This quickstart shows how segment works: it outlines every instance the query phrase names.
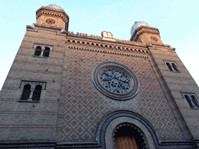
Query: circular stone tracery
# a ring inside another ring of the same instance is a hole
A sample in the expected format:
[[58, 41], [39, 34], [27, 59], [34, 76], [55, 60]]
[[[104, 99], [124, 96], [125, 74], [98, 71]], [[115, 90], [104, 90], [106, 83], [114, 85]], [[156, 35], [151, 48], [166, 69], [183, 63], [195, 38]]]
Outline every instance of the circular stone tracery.
[[48, 19], [47, 18], [46, 23], [51, 24], [55, 24], [55, 20], [53, 19]]
[[113, 62], [105, 62], [100, 64], [93, 69], [92, 76], [93, 82], [96, 88], [103, 94], [113, 99], [122, 100], [126, 100], [132, 98], [137, 94], [139, 87], [139, 83], [137, 78], [135, 74], [127, 67], [119, 63]]
[[133, 81], [130, 81], [128, 76], [127, 76], [124, 71], [123, 73], [122, 71], [115, 68], [108, 68], [104, 70], [99, 76], [100, 77], [99, 79], [102, 86], [107, 90], [113, 93], [119, 93], [119, 94], [128, 92], [128, 91], [130, 88], [131, 84], [133, 84]]

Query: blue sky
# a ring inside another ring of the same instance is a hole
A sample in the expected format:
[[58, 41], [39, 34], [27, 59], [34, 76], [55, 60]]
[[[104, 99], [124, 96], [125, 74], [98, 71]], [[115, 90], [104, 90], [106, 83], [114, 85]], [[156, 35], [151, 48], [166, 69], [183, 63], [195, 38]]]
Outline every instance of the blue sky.
[[198, 47], [199, 39], [199, 23], [198, 19], [199, 9], [198, 10], [199, 0], [124, 0], [59, 0], [36, 0], [32, 1], [22, 0], [11, 0], [7, 1], [0, 0], [0, 43], [1, 47], [0, 52], [0, 89], [3, 84], [17, 52], [26, 31], [26, 25], [31, 25], [36, 22], [36, 10], [42, 6], [46, 6], [50, 4], [56, 4], [62, 7], [69, 16], [70, 17], [69, 26], [69, 31], [91, 34], [100, 36], [102, 31], [109, 31], [113, 34], [114, 38], [128, 40], [130, 39], [130, 30], [135, 21], [146, 21], [151, 27], [155, 27], [159, 29], [161, 38], [164, 44], [168, 44], [175, 48], [177, 53], [195, 80], [199, 85], [199, 51]]

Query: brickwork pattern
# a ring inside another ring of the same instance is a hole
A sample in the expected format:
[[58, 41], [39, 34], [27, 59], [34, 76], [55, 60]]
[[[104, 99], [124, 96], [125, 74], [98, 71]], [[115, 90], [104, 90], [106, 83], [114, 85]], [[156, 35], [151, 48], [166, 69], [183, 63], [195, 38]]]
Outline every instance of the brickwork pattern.
[[[42, 29], [37, 32], [31, 32], [27, 31], [26, 34], [18, 51], [12, 66], [4, 84], [0, 96], [1, 101], [0, 104], [0, 140], [12, 141], [19, 140], [29, 140], [36, 141], [40, 140], [51, 141], [55, 139], [56, 126], [58, 101], [60, 88], [62, 71], [63, 59], [62, 49], [57, 46], [58, 43], [61, 48], [61, 43], [64, 44], [62, 41], [62, 36], [55, 37], [55, 33], [54, 31], [46, 33]], [[21, 80], [40, 81], [46, 82], [47, 86], [46, 90], [42, 90], [40, 99], [39, 103], [28, 103], [18, 102], [22, 94], [23, 86], [20, 87]], [[35, 50], [32, 46], [36, 43], [40, 43], [44, 45], [54, 45], [57, 47], [51, 50], [49, 58], [33, 57]], [[53, 40], [55, 38], [58, 40]]]
[[[183, 134], [171, 109], [159, 84], [148, 59], [107, 54], [70, 49], [66, 49], [62, 84], [61, 91], [62, 89], [58, 112], [57, 139], [58, 142], [91, 142], [95, 141], [95, 136], [98, 125], [103, 116], [115, 110], [129, 110], [134, 111], [142, 115], [149, 120], [158, 132], [161, 140], [183, 140], [184, 138]], [[113, 61], [121, 63], [133, 70], [137, 75], [140, 82], [140, 91], [138, 96], [133, 99], [126, 101], [117, 101], [107, 98], [97, 91], [92, 82], [91, 75], [92, 70], [95, 66], [104, 61]]]
[[[169, 91], [170, 91], [172, 95], [175, 100], [175, 104], [177, 108], [180, 112], [183, 118], [186, 122], [186, 125], [184, 125], [188, 131], [183, 133], [187, 136], [191, 134], [192, 136], [197, 138], [199, 136], [198, 132], [199, 128], [198, 119], [199, 121], [199, 114], [198, 110], [193, 110], [185, 99], [182, 98], [181, 92], [190, 92], [195, 94], [199, 97], [199, 91], [198, 86], [193, 79], [175, 52], [171, 52], [160, 50], [161, 49], [155, 50], [154, 48], [150, 50], [153, 55], [155, 61], [156, 61], [158, 68], [159, 66], [160, 71], [159, 73], [161, 74], [163, 79], [164, 79]], [[176, 62], [178, 68], [180, 73], [177, 73], [169, 71], [168, 67], [164, 65], [163, 59], [164, 60], [169, 61]]]

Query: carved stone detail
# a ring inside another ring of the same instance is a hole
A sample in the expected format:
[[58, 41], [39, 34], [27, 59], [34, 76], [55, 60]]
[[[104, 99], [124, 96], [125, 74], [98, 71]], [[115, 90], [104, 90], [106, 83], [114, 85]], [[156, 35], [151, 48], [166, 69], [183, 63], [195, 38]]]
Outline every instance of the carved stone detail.
[[47, 18], [46, 23], [51, 24], [55, 24], [55, 20], [53, 19], [48, 19]]
[[98, 76], [99, 78], [100, 84], [107, 90], [113, 93], [118, 93], [120, 94], [125, 93], [130, 89], [131, 83], [131, 82], [128, 75], [126, 75], [126, 73], [121, 70], [117, 68], [114, 68], [108, 67]]
[[154, 41], [158, 41], [158, 39], [156, 37], [152, 36], [151, 35], [151, 39]]
[[138, 93], [139, 87], [139, 83], [137, 78], [133, 71], [131, 70], [127, 67], [119, 63], [113, 62], [103, 62], [95, 67], [92, 72], [92, 79], [95, 86], [101, 93], [110, 98], [118, 100], [127, 100], [133, 98]]

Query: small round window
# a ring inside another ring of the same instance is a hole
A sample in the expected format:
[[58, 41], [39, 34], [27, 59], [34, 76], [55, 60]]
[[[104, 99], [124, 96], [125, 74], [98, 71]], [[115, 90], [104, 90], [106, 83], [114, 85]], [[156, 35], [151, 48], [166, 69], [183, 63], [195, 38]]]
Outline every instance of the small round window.
[[46, 23], [49, 24], [55, 24], [55, 20], [50, 18], [46, 20]]
[[105, 62], [98, 65], [93, 69], [92, 74], [92, 79], [95, 86], [101, 93], [110, 98], [118, 100], [127, 100], [133, 98], [137, 93], [139, 89], [139, 83], [137, 78], [133, 71], [127, 67], [119, 63], [113, 62]]

